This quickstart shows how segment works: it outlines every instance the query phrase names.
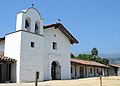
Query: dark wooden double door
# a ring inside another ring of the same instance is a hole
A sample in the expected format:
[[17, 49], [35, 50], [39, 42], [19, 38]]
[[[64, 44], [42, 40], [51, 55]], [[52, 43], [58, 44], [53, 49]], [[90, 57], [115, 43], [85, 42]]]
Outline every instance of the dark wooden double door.
[[57, 65], [57, 64], [54, 60], [52, 63], [51, 70], [51, 74], [52, 80], [57, 80], [61, 79], [61, 66]]

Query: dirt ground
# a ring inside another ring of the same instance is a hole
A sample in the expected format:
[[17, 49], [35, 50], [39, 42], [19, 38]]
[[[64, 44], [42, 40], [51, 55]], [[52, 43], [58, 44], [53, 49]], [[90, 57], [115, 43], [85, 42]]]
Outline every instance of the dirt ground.
[[[85, 78], [81, 79], [67, 80], [56, 80], [48, 81], [40, 82], [39, 81], [38, 86], [100, 86], [100, 82], [99, 77], [95, 77], [97, 78]], [[112, 77], [102, 77], [102, 83], [103, 81], [102, 86], [120, 86], [120, 76], [118, 77], [119, 76], [115, 77], [116, 76]], [[4, 83], [0, 83], [0, 86], [35, 86], [35, 84], [33, 83], [18, 83], [20, 84], [16, 83], [8, 83], [2, 84]]]

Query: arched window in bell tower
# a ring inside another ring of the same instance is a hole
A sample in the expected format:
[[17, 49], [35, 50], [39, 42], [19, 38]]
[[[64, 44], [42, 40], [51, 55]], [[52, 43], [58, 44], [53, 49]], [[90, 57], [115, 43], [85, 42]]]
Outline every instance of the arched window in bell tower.
[[37, 21], [35, 23], [35, 33], [38, 34], [39, 34], [40, 23], [41, 22]]
[[25, 27], [27, 31], [30, 31], [30, 26], [31, 20], [28, 16], [25, 20]]

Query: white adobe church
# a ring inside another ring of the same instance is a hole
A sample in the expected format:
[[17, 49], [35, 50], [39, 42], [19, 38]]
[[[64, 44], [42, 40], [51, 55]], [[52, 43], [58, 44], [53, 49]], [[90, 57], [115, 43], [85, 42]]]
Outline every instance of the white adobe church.
[[35, 81], [35, 75], [36, 71], [39, 72], [39, 81], [49, 80], [64, 79], [71, 79], [71, 66], [70, 62], [71, 44], [78, 43], [78, 42], [67, 30], [61, 23], [51, 24], [52, 25], [43, 26], [43, 20], [38, 10], [33, 7], [30, 7], [29, 9], [23, 10], [17, 14], [16, 27], [16, 31], [11, 33], [6, 34], [4, 38], [0, 38], [0, 52], [2, 53], [0, 56], [2, 59], [2, 61], [0, 61], [0, 81], [7, 81], [20, 83], [21, 82], [30, 82]]

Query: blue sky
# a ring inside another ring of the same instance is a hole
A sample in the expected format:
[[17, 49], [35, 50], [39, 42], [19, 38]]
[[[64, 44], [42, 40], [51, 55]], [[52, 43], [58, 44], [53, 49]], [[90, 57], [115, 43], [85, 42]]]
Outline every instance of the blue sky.
[[44, 20], [44, 25], [50, 24], [58, 22], [59, 17], [62, 21], [61, 22], [73, 36], [77, 37], [76, 38], [79, 42], [79, 44], [75, 45], [72, 46], [72, 49], [71, 49], [74, 54], [90, 52], [93, 47], [96, 47], [99, 51], [99, 53], [120, 53], [120, 0], [1, 0], [0, 5], [0, 37], [2, 37], [7, 33], [15, 31], [16, 19], [16, 14], [22, 10], [27, 9], [25, 8], [31, 7], [32, 2], [33, 3], [35, 4], [35, 8], [39, 10], [41, 15]]

